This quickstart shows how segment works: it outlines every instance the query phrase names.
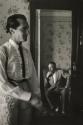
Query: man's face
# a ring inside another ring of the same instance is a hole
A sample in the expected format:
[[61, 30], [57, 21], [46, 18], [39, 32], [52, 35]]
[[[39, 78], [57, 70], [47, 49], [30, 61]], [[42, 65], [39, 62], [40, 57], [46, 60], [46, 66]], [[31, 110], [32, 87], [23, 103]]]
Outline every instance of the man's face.
[[27, 41], [27, 39], [29, 32], [28, 27], [29, 29], [28, 24], [25, 20], [19, 19], [18, 20], [20, 25], [15, 29], [13, 29], [13, 31], [12, 35], [16, 43], [17, 41], [18, 43], [21, 42]]
[[54, 71], [54, 65], [53, 64], [49, 64], [48, 67], [49, 71], [53, 73]]

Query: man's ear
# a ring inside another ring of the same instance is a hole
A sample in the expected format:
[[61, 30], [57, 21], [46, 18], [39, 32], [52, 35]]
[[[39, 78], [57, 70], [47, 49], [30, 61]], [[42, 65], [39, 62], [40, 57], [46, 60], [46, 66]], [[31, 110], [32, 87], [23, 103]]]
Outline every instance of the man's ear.
[[12, 35], [15, 31], [15, 29], [11, 28], [10, 27], [10, 32]]

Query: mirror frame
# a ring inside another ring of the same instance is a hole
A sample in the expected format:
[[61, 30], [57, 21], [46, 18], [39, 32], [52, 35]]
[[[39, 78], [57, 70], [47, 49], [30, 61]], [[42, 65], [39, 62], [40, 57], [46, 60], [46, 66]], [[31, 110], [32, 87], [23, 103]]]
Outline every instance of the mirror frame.
[[[72, 75], [71, 82], [72, 84], [71, 85], [72, 95], [71, 93], [72, 102], [72, 106], [74, 109], [76, 103], [77, 104], [81, 102], [78, 102], [78, 101], [80, 97], [78, 95], [78, 100], [77, 97], [77, 93], [79, 93], [79, 92], [78, 90], [76, 94], [76, 89], [78, 88], [74, 87], [78, 84], [77, 80], [78, 76], [78, 61], [79, 45], [80, 37], [79, 33], [80, 25], [79, 26], [80, 22], [80, 1], [75, 2], [72, 0], [50, 0], [52, 1], [46, 0], [31, 0], [30, 5], [30, 36], [31, 44], [31, 48], [32, 56], [35, 64], [35, 30], [36, 26], [35, 28], [36, 13], [36, 9], [48, 9], [63, 10], [71, 10], [72, 12], [72, 45], [71, 60], [71, 77]], [[76, 69], [74, 71], [74, 67], [75, 65]], [[41, 78], [40, 80], [42, 80]], [[75, 100], [74, 98], [75, 96]]]
[[36, 26], [35, 28], [36, 13], [36, 9], [49, 9], [64, 10], [71, 10], [72, 12], [72, 42], [73, 40], [72, 44], [72, 48], [73, 48], [71, 53], [72, 55], [71, 60], [71, 64], [72, 70], [73, 72], [73, 66], [74, 62], [76, 65], [78, 62], [78, 55], [79, 41], [78, 43], [79, 39], [79, 30], [76, 29], [79, 29], [79, 12], [78, 3], [76, 4], [73, 3], [72, 0], [61, 0], [63, 1], [59, 0], [50, 0], [52, 1], [46, 0], [31, 0], [30, 5], [30, 32], [31, 48], [32, 56], [35, 63], [35, 30]]

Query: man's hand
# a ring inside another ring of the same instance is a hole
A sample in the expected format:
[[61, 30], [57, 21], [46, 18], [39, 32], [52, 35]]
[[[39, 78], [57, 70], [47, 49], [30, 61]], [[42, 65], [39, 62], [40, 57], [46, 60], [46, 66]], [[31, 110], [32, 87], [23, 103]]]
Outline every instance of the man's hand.
[[42, 107], [43, 105], [41, 100], [38, 96], [32, 95], [30, 100], [30, 104], [37, 109], [41, 111], [42, 109]]
[[49, 78], [50, 75], [52, 75], [52, 72], [48, 72], [46, 76], [46, 78]]

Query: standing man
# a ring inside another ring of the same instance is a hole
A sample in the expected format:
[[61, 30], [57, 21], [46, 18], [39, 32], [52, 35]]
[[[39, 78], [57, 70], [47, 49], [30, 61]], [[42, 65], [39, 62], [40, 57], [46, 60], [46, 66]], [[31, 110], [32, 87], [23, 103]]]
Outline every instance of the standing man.
[[27, 41], [27, 39], [29, 32], [29, 26], [27, 20], [25, 16], [21, 14], [15, 14], [7, 18], [7, 23], [6, 27], [7, 33], [10, 33], [11, 37], [6, 43], [1, 46], [0, 47], [0, 111], [0, 125], [29, 125], [30, 121], [32, 105], [33, 106], [37, 108], [40, 109], [42, 104], [40, 98], [40, 86], [38, 82], [34, 65], [32, 59], [30, 51], [21, 44], [24, 44], [22, 43]]

